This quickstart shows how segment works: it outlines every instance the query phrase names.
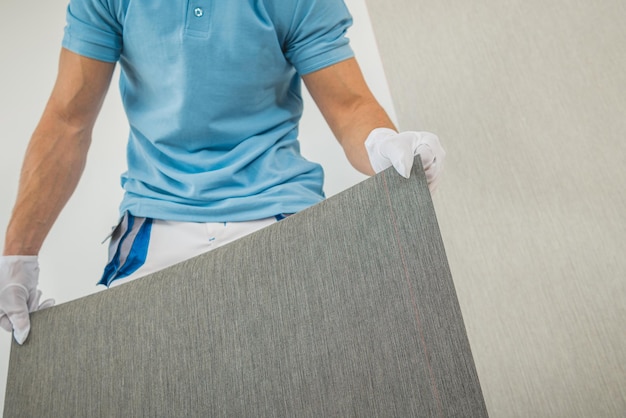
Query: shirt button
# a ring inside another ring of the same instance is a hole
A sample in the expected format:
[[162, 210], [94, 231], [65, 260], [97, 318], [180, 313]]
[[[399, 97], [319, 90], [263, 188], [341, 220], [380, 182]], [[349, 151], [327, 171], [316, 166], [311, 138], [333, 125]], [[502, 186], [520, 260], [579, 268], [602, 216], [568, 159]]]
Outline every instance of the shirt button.
[[204, 13], [202, 9], [203, 8], [198, 7], [194, 9], [194, 13], [196, 17], [202, 17]]

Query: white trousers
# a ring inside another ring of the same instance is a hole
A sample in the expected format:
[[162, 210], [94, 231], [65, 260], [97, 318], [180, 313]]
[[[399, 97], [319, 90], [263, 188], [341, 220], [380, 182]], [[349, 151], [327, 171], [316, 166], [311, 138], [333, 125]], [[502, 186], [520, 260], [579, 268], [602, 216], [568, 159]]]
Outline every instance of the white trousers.
[[153, 220], [150, 233], [147, 251], [143, 264], [131, 274], [124, 277], [116, 278], [110, 283], [110, 287], [120, 285], [152, 273], [207, 252], [236, 240], [251, 233], [278, 222], [278, 217], [272, 217], [259, 220], [242, 222], [200, 223]]

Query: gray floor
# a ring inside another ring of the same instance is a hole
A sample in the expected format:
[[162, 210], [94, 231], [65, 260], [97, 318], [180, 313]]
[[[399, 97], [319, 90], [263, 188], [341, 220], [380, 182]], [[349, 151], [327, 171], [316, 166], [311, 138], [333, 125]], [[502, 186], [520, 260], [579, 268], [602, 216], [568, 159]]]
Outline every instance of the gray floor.
[[439, 134], [448, 152], [447, 172], [434, 200], [490, 416], [500, 417], [622, 417], [626, 412], [626, 185], [626, 6], [624, 0], [581, 1], [506, 1], [485, 0], [468, 2], [397, 0], [391, 3], [367, 0], [402, 129], [430, 130]]

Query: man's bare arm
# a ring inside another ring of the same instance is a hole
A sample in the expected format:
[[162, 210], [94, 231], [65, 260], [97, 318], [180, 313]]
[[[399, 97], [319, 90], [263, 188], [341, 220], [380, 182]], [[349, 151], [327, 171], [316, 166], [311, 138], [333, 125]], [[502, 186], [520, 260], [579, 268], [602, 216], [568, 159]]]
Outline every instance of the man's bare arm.
[[89, 59], [63, 49], [60, 56], [57, 80], [40, 121], [34, 132], [27, 149], [21, 173], [17, 198], [7, 230], [3, 255], [36, 255], [56, 219], [75, 189], [84, 168], [88, 151], [91, 141], [92, 130], [110, 83], [115, 64]]
[[370, 175], [374, 174], [364, 143], [371, 131], [377, 128], [385, 128], [396, 129], [389, 117], [372, 94], [364, 79], [356, 59], [352, 58], [302, 77], [305, 84], [335, 136], [341, 144], [348, 159], [355, 168], [365, 174]]

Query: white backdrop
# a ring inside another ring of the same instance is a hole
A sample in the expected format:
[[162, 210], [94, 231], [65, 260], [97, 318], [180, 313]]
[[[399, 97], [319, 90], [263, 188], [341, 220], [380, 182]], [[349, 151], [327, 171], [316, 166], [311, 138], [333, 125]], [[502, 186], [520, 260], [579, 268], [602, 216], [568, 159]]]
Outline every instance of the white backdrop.
[[[106, 245], [100, 244], [118, 218], [117, 208], [122, 195], [119, 185], [119, 176], [125, 169], [125, 140], [127, 136], [127, 122], [121, 109], [116, 75], [97, 123], [86, 169], [79, 186], [48, 237], [40, 254], [40, 285], [45, 297], [51, 297], [62, 303], [102, 290], [95, 286], [106, 258]], [[0, 244], [4, 244], [4, 235], [16, 194], [21, 161], [30, 136], [40, 116], [56, 76], [56, 65], [64, 28], [66, 0], [49, 0], [28, 6], [21, 0], [1, 0], [0, 5], [0, 56], [2, 60], [0, 71]], [[325, 192], [330, 196], [366, 178], [351, 168], [311, 99], [306, 96], [304, 117], [301, 126], [302, 151], [310, 159], [323, 165], [326, 175]], [[395, 120], [392, 104], [380, 61], [364, 0], [345, 0], [354, 17], [355, 23], [349, 34], [355, 51], [370, 86], [381, 103]], [[4, 401], [10, 344], [10, 334], [2, 332], [0, 336], [0, 407]]]
[[419, 123], [440, 136], [447, 149], [445, 184], [436, 194], [435, 207], [475, 363], [490, 417], [533, 417], [626, 417], [626, 194], [626, 24], [626, 2], [622, 0], [591, 2], [584, 0], [483, 0], [477, 1], [395, 0], [392, 6], [379, 0], [367, 0], [401, 129], [410, 129], [416, 123], [414, 108], [418, 98]]

